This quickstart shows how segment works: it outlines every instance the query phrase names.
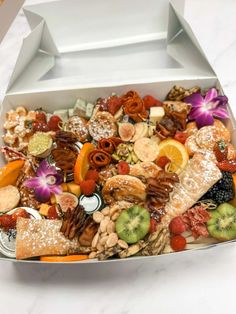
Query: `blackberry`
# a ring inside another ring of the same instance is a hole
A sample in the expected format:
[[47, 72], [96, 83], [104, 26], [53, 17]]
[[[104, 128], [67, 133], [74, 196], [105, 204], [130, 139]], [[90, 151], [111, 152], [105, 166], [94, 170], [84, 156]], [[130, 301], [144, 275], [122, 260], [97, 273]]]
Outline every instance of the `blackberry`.
[[222, 179], [219, 180], [216, 184], [211, 187], [208, 191], [202, 198], [203, 199], [211, 199], [217, 203], [218, 204], [220, 204], [226, 202], [233, 199], [235, 194], [234, 184], [232, 175], [230, 172], [222, 171]]

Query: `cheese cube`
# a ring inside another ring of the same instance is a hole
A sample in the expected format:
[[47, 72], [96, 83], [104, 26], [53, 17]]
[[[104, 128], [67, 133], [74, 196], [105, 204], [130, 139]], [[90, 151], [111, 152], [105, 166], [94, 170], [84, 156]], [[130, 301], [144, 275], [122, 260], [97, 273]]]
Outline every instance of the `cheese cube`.
[[149, 115], [150, 123], [151, 121], [154, 125], [162, 119], [165, 114], [165, 112], [163, 108], [164, 107], [151, 107], [150, 110], [150, 117]]

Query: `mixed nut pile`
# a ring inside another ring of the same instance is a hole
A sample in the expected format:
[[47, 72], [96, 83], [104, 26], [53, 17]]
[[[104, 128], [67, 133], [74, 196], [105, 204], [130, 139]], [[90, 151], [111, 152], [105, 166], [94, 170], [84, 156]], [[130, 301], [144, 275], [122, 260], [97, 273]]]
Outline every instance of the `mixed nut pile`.
[[88, 259], [126, 258], [132, 256], [149, 256], [201, 247], [214, 243], [236, 239], [236, 200], [235, 193], [236, 171], [236, 151], [231, 141], [231, 134], [224, 124], [229, 117], [227, 109], [227, 97], [218, 94], [217, 89], [201, 90], [199, 86], [188, 89], [178, 86], [174, 86], [163, 101], [149, 95], [142, 97], [135, 91], [129, 91], [120, 96], [113, 93], [110, 97], [96, 99], [94, 104], [78, 99], [74, 107], [49, 113], [42, 109], [28, 111], [22, 105], [8, 112], [3, 126], [5, 131], [3, 138], [5, 145], [0, 149], [6, 160], [6, 165], [0, 169], [0, 231], [1, 235], [0, 252], [9, 257], [20, 259], [38, 257], [41, 261], [56, 262], [78, 261]]

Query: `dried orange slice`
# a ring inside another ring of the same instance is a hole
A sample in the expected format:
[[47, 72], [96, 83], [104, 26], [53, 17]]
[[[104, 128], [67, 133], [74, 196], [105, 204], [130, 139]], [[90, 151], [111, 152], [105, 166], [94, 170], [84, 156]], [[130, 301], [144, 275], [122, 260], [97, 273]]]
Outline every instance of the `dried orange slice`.
[[88, 259], [88, 255], [69, 255], [67, 256], [48, 256], [40, 257], [40, 261], [47, 262], [69, 262], [80, 261]]
[[89, 166], [88, 157], [89, 153], [93, 151], [95, 148], [93, 144], [91, 143], [85, 143], [82, 148], [77, 158], [74, 169], [74, 180], [76, 184], [78, 184], [82, 181], [84, 180], [86, 174], [89, 169], [90, 164]]
[[15, 185], [18, 177], [22, 168], [24, 165], [25, 161], [23, 160], [14, 160], [16, 161], [12, 161], [7, 164], [2, 168], [0, 170], [0, 187], [4, 187], [10, 185]]
[[165, 156], [171, 160], [171, 162], [168, 166], [168, 171], [170, 172], [174, 172], [178, 174], [184, 169], [189, 159], [189, 156], [186, 149], [184, 145], [177, 141], [172, 139], [166, 139], [159, 144], [159, 157], [164, 156]]

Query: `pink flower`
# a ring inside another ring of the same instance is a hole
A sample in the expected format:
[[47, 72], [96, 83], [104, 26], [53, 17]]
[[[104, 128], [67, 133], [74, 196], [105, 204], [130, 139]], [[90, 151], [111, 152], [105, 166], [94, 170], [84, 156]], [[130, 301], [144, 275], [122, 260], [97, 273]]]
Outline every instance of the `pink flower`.
[[37, 170], [36, 174], [37, 176], [32, 178], [25, 181], [24, 185], [29, 188], [34, 190], [36, 200], [43, 203], [43, 202], [47, 202], [50, 198], [51, 193], [58, 194], [62, 192], [60, 185], [63, 181], [62, 175], [59, 174], [54, 166], [50, 166], [45, 159], [40, 164], [38, 169]]

